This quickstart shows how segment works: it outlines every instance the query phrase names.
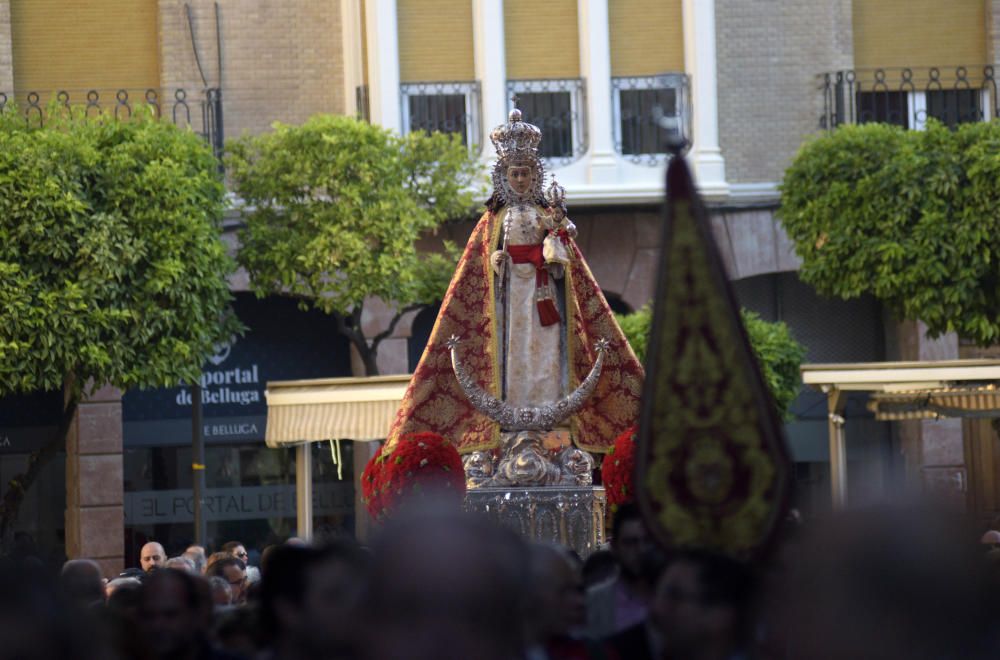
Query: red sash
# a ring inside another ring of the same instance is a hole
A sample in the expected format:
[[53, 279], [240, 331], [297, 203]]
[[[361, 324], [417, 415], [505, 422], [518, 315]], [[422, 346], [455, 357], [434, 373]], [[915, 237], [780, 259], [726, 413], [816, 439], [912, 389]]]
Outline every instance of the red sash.
[[[549, 275], [543, 258], [542, 245], [510, 245], [507, 249], [514, 264], [530, 263], [536, 267], [536, 291], [543, 290], [549, 284]], [[536, 295], [537, 305], [541, 326], [547, 326], [557, 324], [561, 319], [554, 300], [546, 291], [545, 297], [540, 298]]]

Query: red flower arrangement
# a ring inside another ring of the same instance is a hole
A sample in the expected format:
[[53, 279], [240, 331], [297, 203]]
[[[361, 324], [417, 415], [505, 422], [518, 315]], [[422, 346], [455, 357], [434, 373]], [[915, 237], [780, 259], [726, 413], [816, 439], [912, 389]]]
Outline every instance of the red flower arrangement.
[[384, 505], [382, 496], [385, 484], [385, 449], [383, 445], [368, 462], [361, 476], [362, 500], [372, 518], [378, 520], [383, 513]]
[[604, 458], [601, 467], [602, 482], [604, 486], [608, 503], [614, 507], [635, 500], [634, 481], [634, 474], [637, 426], [633, 425], [615, 439], [615, 443]]
[[382, 487], [380, 501], [383, 513], [390, 514], [405, 500], [412, 497], [419, 497], [429, 492], [451, 496], [461, 503], [466, 491], [465, 476], [461, 458], [456, 448], [443, 437], [435, 433], [425, 432], [402, 435], [393, 451], [384, 459]]

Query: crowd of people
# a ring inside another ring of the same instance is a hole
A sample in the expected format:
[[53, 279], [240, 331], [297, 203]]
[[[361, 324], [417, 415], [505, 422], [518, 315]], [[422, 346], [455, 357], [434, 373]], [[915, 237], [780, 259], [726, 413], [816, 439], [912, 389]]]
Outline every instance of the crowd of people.
[[534, 543], [481, 519], [452, 512], [425, 512], [388, 523], [367, 548], [342, 538], [309, 544], [297, 539], [263, 549], [257, 566], [249, 566], [246, 546], [234, 540], [210, 554], [194, 545], [171, 557], [159, 542], [141, 547], [139, 565], [115, 576], [103, 576], [97, 563], [84, 559], [69, 560], [57, 576], [48, 576], [41, 564], [9, 559], [0, 562], [0, 660], [53, 658], [110, 659], [441, 659], [524, 660], [631, 659], [722, 660], [742, 658], [984, 658], [998, 655], [995, 562], [984, 558], [979, 544], [956, 542], [964, 533], [951, 518], [930, 515], [862, 513], [837, 518], [807, 531], [791, 524], [767, 562], [740, 561], [694, 549], [666, 554], [656, 548], [638, 512], [627, 504], [615, 513], [609, 546], [582, 559], [564, 547]]

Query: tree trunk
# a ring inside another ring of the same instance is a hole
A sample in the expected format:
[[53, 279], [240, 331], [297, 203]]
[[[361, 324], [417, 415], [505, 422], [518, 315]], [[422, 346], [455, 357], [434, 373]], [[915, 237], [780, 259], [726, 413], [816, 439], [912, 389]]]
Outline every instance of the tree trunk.
[[367, 341], [362, 338], [362, 342], [354, 344], [357, 349], [365, 368], [365, 376], [375, 376], [380, 375], [377, 363], [377, 351], [368, 345]]
[[0, 504], [0, 547], [6, 547], [6, 536], [16, 521], [20, 507], [27, 493], [46, 465], [61, 451], [65, 451], [68, 433], [77, 410], [80, 399], [79, 394], [73, 394], [68, 397], [58, 426], [54, 435], [46, 445], [29, 455], [29, 462], [27, 470], [9, 481]]

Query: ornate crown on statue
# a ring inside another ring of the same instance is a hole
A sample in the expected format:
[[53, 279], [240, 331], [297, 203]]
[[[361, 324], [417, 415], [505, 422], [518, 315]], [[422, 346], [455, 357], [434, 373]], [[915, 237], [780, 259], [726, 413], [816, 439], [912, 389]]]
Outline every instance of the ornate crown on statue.
[[541, 130], [536, 126], [522, 120], [522, 112], [516, 108], [509, 113], [508, 123], [499, 125], [491, 131], [490, 138], [500, 160], [508, 163], [523, 159], [537, 159], [537, 151], [542, 135]]

